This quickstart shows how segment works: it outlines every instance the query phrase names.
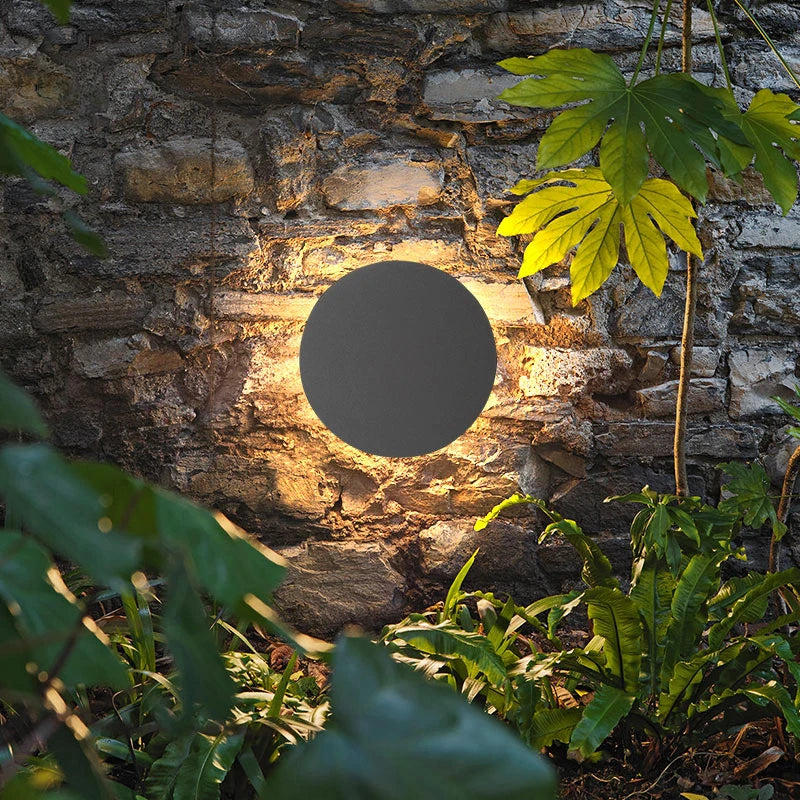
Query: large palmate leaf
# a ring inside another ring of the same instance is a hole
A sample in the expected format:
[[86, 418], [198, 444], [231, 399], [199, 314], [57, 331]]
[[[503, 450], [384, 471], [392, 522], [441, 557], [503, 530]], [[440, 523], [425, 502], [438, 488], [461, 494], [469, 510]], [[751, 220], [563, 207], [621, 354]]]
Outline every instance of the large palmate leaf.
[[405, 665], [394, 662], [384, 648], [361, 639], [342, 638], [335, 651], [332, 690], [333, 722], [311, 741], [286, 752], [268, 778], [264, 796], [274, 800], [304, 800], [317, 797], [332, 800], [405, 800], [421, 793], [444, 800], [550, 800], [555, 797], [555, 777], [552, 769], [511, 731], [438, 682], [429, 681]]
[[763, 467], [757, 463], [744, 464], [736, 462], [726, 462], [718, 465], [725, 474], [730, 475], [733, 479], [724, 487], [732, 494], [719, 504], [721, 510], [741, 514], [744, 524], [758, 530], [767, 520], [771, 523], [773, 535], [778, 542], [786, 531], [786, 525], [779, 520], [772, 498], [771, 482]]
[[548, 128], [539, 145], [538, 168], [547, 169], [575, 161], [602, 140], [600, 148], [600, 166], [619, 203], [624, 206], [632, 200], [646, 179], [648, 170], [648, 150], [680, 187], [700, 200], [705, 200], [708, 188], [705, 172], [705, 158], [719, 165], [715, 135], [722, 134], [735, 143], [745, 144], [742, 132], [736, 124], [724, 116], [722, 101], [705, 93], [701, 84], [686, 74], [661, 74], [629, 86], [613, 60], [607, 55], [581, 49], [553, 50], [530, 59], [512, 58], [498, 64], [514, 74], [544, 76], [540, 78], [528, 78], [501, 93], [500, 98], [513, 105], [552, 108], [583, 101], [590, 101], [562, 112]]
[[586, 591], [584, 596], [587, 606], [588, 617], [592, 621], [594, 634], [604, 639], [603, 651], [607, 670], [617, 678], [622, 688], [629, 694], [635, 694], [638, 689], [642, 650], [642, 633], [639, 613], [635, 604], [617, 588], [597, 587]]
[[662, 234], [667, 235], [683, 249], [702, 258], [702, 249], [690, 220], [696, 215], [690, 203], [671, 182], [659, 179], [645, 180], [634, 199], [625, 207], [621, 206], [602, 172], [596, 168], [547, 173], [542, 179], [521, 181], [511, 190], [518, 194], [528, 194], [499, 225], [497, 233], [507, 236], [528, 233], [536, 234], [526, 248], [519, 277], [529, 276], [562, 260], [572, 248], [578, 247], [570, 268], [573, 305], [591, 294], [605, 282], [618, 262], [620, 246], [620, 226], [624, 227], [626, 248], [629, 260], [640, 280], [657, 295], [661, 293], [669, 268], [666, 244]]
[[596, 690], [593, 698], [583, 711], [583, 717], [573, 730], [568, 747], [581, 758], [589, 757], [602, 743], [613, 730], [621, 719], [629, 712], [635, 699], [633, 695], [613, 686], [605, 685]]
[[747, 111], [742, 113], [730, 93], [720, 89], [707, 88], [705, 93], [724, 104], [726, 117], [740, 127], [746, 139], [746, 146], [729, 141], [726, 137], [720, 138], [718, 146], [723, 166], [728, 173], [736, 174], [749, 165], [755, 155], [754, 168], [763, 175], [764, 184], [786, 215], [798, 198], [798, 177], [794, 161], [800, 160], [800, 126], [793, 122], [800, 122], [800, 107], [787, 94], [775, 93], [768, 89], [761, 89], [753, 98]]

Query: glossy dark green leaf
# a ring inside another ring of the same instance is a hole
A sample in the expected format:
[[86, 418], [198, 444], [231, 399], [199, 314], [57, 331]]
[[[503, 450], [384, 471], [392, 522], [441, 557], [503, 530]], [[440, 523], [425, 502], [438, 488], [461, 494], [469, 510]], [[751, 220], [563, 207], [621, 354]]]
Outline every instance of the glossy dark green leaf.
[[279, 558], [255, 540], [248, 538], [225, 518], [178, 496], [136, 479], [110, 465], [81, 462], [74, 467], [84, 480], [109, 501], [106, 513], [115, 525], [140, 538], [145, 545], [188, 559], [203, 589], [232, 611], [243, 614], [248, 610], [242, 600], [248, 593], [266, 600], [283, 578], [284, 568]]
[[66, 686], [73, 687], [80, 684], [109, 686], [120, 689], [129, 685], [126, 668], [109, 647], [107, 637], [89, 620], [79, 623], [84, 614], [75, 597], [70, 593], [44, 551], [31, 538], [3, 529], [0, 533], [0, 597], [12, 614], [18, 630], [31, 643], [30, 654], [39, 671], [49, 672], [69, 647], [68, 655], [57, 675]]
[[179, 680], [185, 716], [191, 715], [196, 704], [213, 718], [221, 721], [227, 718], [233, 703], [235, 687], [225, 668], [209, 626], [208, 616], [198, 595], [185, 565], [175, 562], [167, 576], [169, 589], [162, 617], [162, 622], [168, 646], [179, 674]]
[[113, 529], [103, 533], [107, 511], [101, 493], [89, 486], [56, 451], [44, 445], [32, 445], [8, 445], [0, 450], [0, 494], [7, 504], [7, 510], [44, 544], [63, 558], [81, 566], [102, 585], [126, 579], [139, 567], [140, 542]]
[[66, 224], [73, 239], [83, 246], [90, 252], [99, 258], [105, 258], [109, 255], [102, 237], [90, 228], [86, 224], [76, 213], [71, 210], [66, 210], [63, 215]]
[[41, 141], [15, 122], [4, 115], [0, 113], [0, 171], [8, 174], [29, 177], [29, 172], [33, 171], [44, 180], [53, 180], [81, 194], [85, 194], [87, 190], [86, 178], [72, 169], [69, 159], [63, 156], [51, 146]]
[[445, 686], [424, 679], [407, 666], [394, 662], [384, 649], [363, 639], [341, 639], [335, 652], [332, 691], [333, 723], [313, 740], [283, 754], [274, 773], [268, 777], [264, 797], [273, 800], [304, 800], [321, 796], [329, 800], [405, 800], [423, 793], [439, 800], [553, 800], [556, 791], [555, 776], [551, 768], [506, 727], [479, 711]]
[[7, 431], [28, 433], [38, 436], [47, 436], [47, 428], [42, 419], [35, 404], [29, 395], [9, 380], [1, 370], [0, 372], [0, 428]]

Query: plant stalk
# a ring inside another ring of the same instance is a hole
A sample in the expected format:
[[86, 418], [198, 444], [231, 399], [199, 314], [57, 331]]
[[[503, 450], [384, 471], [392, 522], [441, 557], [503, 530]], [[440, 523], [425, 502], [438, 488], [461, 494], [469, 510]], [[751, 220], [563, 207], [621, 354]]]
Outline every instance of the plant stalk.
[[[686, 462], [686, 434], [688, 411], [688, 397], [691, 374], [697, 297], [699, 263], [687, 252], [686, 295], [681, 345], [680, 370], [676, 408], [676, 419], [673, 449], [676, 491], [677, 496], [688, 496], [689, 492]], [[692, 50], [691, 35], [692, 7], [691, 0], [683, 0], [682, 17], [682, 71], [687, 74], [692, 74]]]
[[[787, 523], [795, 483], [800, 472], [800, 446], [798, 446], [791, 455], [785, 472], [781, 497], [777, 512], [778, 519], [783, 523]], [[769, 572], [775, 572], [781, 570], [781, 543], [773, 533], [770, 544], [769, 565]]]

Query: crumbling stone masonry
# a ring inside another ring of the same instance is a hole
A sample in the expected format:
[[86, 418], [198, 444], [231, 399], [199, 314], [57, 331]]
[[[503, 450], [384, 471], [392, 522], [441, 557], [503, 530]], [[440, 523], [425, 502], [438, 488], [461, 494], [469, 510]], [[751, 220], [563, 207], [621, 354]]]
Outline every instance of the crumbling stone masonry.
[[[434, 598], [475, 546], [482, 549], [473, 582], [526, 600], [575, 582], [577, 565], [566, 544], [535, 545], [533, 516], [499, 523], [476, 535], [472, 521], [518, 487], [550, 499], [604, 539], [620, 570], [625, 567], [627, 508], [602, 504], [605, 495], [649, 485], [670, 490], [672, 426], [684, 277], [679, 254], [660, 300], [620, 267], [605, 289], [571, 309], [565, 270], [551, 269], [524, 284], [515, 280], [522, 244], [494, 235], [512, 200], [506, 190], [520, 175], [534, 175], [537, 140], [553, 114], [509, 107], [494, 98], [515, 79], [494, 65], [501, 57], [539, 53], [552, 46], [586, 46], [611, 52], [624, 69], [631, 69], [646, 26], [650, 2], [566, 3], [504, 0], [219, 0], [214, 30], [209, 2], [78, 0], [67, 26], [58, 26], [37, 0], [2, 0], [0, 7], [0, 108], [67, 154], [90, 181], [87, 198], [64, 197], [107, 238], [110, 259], [91, 258], [67, 237], [51, 202], [15, 180], [4, 185], [0, 265], [0, 350], [4, 367], [38, 396], [60, 445], [74, 456], [102, 458], [216, 507], [291, 559], [292, 572], [279, 597], [285, 613], [307, 629], [328, 633], [348, 620], [374, 627]], [[303, 325], [316, 297], [336, 278], [361, 265], [384, 259], [420, 260], [459, 276], [481, 301], [495, 328], [499, 360], [496, 387], [484, 413], [468, 433], [444, 450], [423, 458], [391, 460], [366, 457], [337, 441], [314, 417], [301, 391], [296, 354]], [[701, 237], [705, 246], [689, 441], [693, 489], [713, 499], [718, 495], [717, 461], [761, 457], [777, 481], [790, 449], [785, 422], [769, 395], [787, 393], [797, 379], [800, 322], [800, 209], [783, 218], [753, 175], [740, 186], [713, 176], [712, 200], [702, 212]], [[763, 86], [791, 92], [792, 85], [743, 19], [723, 14], [723, 36], [741, 99]], [[800, 68], [800, 8], [793, 2], [763, 2], [758, 13], [796, 68]], [[700, 79], [720, 81], [709, 17], [695, 10], [695, 70]], [[678, 27], [669, 28], [666, 59], [677, 63]], [[211, 182], [212, 115], [217, 118], [215, 180]]]

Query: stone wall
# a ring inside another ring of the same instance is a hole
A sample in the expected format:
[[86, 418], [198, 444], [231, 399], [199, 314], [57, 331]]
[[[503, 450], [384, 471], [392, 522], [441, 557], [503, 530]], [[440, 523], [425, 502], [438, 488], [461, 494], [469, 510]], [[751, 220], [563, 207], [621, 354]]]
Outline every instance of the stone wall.
[[[627, 509], [602, 504], [605, 495], [650, 484], [665, 491], [672, 487], [671, 439], [684, 285], [683, 260], [677, 253], [662, 298], [654, 298], [622, 265], [605, 288], [573, 310], [564, 269], [552, 269], [524, 283], [515, 280], [523, 243], [495, 236], [496, 225], [512, 205], [507, 189], [520, 175], [534, 175], [537, 139], [553, 114], [509, 107], [494, 98], [515, 79], [494, 65], [503, 56], [539, 53], [552, 46], [586, 46], [610, 52], [630, 71], [647, 25], [649, 2], [523, 3], [512, 0], [235, 0], [220, 0], [215, 31], [208, 2], [85, 0], [75, 3], [69, 26], [58, 26], [36, 0], [5, 0], [0, 6], [0, 108], [70, 156], [90, 183], [87, 198], [63, 197], [106, 237], [110, 258], [91, 258], [66, 236], [52, 202], [13, 180], [3, 192], [0, 329], [3, 366], [41, 399], [58, 444], [74, 455], [107, 459], [219, 509], [292, 559], [292, 572], [280, 596], [285, 612], [307, 628], [328, 633], [347, 620], [374, 626], [434, 599], [475, 546], [482, 547], [473, 582], [530, 599], [576, 580], [576, 561], [560, 542], [536, 548], [530, 518], [498, 523], [475, 535], [472, 521], [518, 487], [548, 498], [604, 539], [620, 570], [625, 565]], [[365, 456], [335, 439], [316, 419], [302, 393], [296, 357], [303, 324], [318, 295], [335, 279], [362, 265], [385, 259], [421, 260], [458, 276], [481, 301], [495, 328], [499, 361], [496, 385], [484, 414], [453, 446], [426, 457], [392, 460]], [[783, 218], [753, 175], [741, 186], [716, 178], [699, 226], [705, 248], [688, 444], [692, 487], [710, 499], [718, 495], [717, 461], [762, 457], [777, 481], [791, 444], [771, 394], [788, 395], [798, 370], [800, 209]], [[777, 63], [742, 20], [728, 14], [722, 34], [742, 99], [761, 86], [792, 90]], [[796, 3], [759, 3], [759, 13], [796, 68], [800, 68], [800, 11]], [[695, 10], [695, 70], [702, 79], [720, 81], [709, 16]], [[669, 26], [665, 59], [677, 63], [677, 27]], [[763, 537], [753, 547], [757, 560], [765, 553]], [[212, 179], [211, 131], [217, 138]]]

